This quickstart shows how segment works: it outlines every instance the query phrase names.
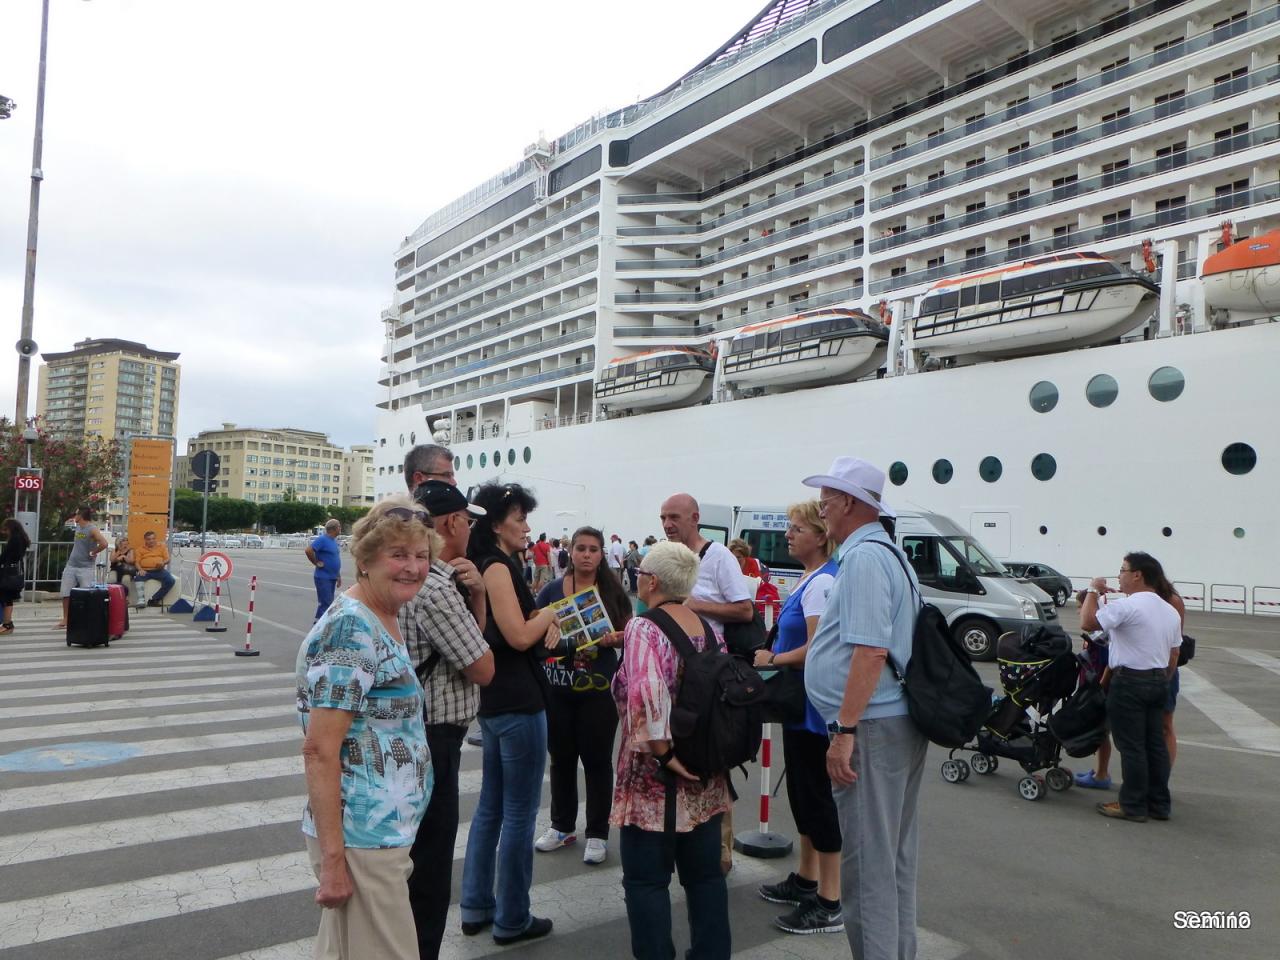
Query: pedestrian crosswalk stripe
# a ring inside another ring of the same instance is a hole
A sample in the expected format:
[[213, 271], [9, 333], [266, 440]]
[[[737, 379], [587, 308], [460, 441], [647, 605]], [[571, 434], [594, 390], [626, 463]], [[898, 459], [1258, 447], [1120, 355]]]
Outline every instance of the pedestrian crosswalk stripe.
[[[139, 687], [139, 681], [129, 682], [93, 684], [62, 687], [54, 686], [29, 689], [0, 691], [0, 702], [18, 699], [31, 699], [49, 697], [80, 698], [98, 693], [136, 691]], [[286, 679], [293, 680], [296, 674], [280, 672], [274, 673], [254, 672], [248, 668], [242, 668], [237, 675], [174, 680], [164, 683], [164, 689], [231, 685], [265, 681], [274, 681], [278, 683]], [[152, 673], [146, 676], [151, 680], [164, 680]], [[83, 712], [83, 708], [77, 705], [76, 712]]]
[[[80, 669], [87, 666], [84, 662], [54, 661], [44, 658], [28, 661], [3, 661], [4, 668], [0, 670], [0, 683], [10, 683], [15, 676], [30, 680], [33, 673], [44, 679], [80, 679], [97, 676], [108, 679], [128, 674], [121, 671], [150, 671], [163, 670], [166, 675], [199, 670], [208, 668], [200, 665], [233, 663], [228, 656], [230, 649], [222, 652], [211, 652], [197, 654], [149, 655], [144, 659], [134, 656], [130, 662], [102, 661], [94, 665], [92, 669]], [[181, 669], [174, 664], [189, 665]]]
[[23, 787], [0, 789], [0, 813], [72, 803], [177, 790], [201, 789], [206, 787], [303, 774], [301, 753], [291, 756], [118, 775]]
[[291, 703], [268, 703], [255, 708], [231, 709], [161, 715], [151, 715], [109, 720], [98, 720], [79, 722], [79, 714], [70, 722], [50, 722], [32, 726], [0, 728], [0, 743], [13, 743], [30, 740], [64, 739], [74, 737], [100, 737], [121, 732], [210, 723], [225, 723], [252, 720], [264, 720], [281, 716], [297, 716], [296, 706]]
[[[92, 654], [94, 663], [134, 662], [143, 659], [173, 659], [178, 656], [220, 656], [230, 651], [230, 646], [220, 642], [211, 642], [206, 644], [157, 645], [144, 648], [114, 646], [98, 648], [88, 652], [83, 648], [55, 645], [45, 650], [24, 652], [22, 656], [17, 656], [3, 660], [4, 667], [45, 663], [56, 665], [67, 663], [89, 663], [86, 654]], [[6, 654], [15, 653], [11, 648], [4, 647]]]
[[1271, 672], [1280, 675], [1280, 659], [1264, 652], [1239, 648], [1228, 648], [1230, 653], [1254, 665]]
[[[43, 684], [65, 680], [79, 680], [97, 677], [109, 680], [121, 680], [132, 677], [150, 680], [165, 680], [169, 677], [209, 672], [221, 668], [235, 672], [239, 677], [249, 673], [260, 673], [273, 669], [273, 663], [246, 666], [229, 656], [220, 663], [211, 662], [199, 665], [188, 665], [162, 668], [149, 665], [104, 665], [100, 668], [66, 672], [50, 671], [47, 675], [42, 671], [38, 676], [38, 681]], [[0, 677], [0, 698], [6, 697], [10, 688], [17, 686], [29, 686], [32, 682], [32, 677]], [[45, 690], [56, 690], [56, 687], [45, 686]]]
[[1239, 700], [1227, 694], [1189, 667], [1181, 667], [1180, 672], [1180, 694], [1221, 729], [1234, 741], [1244, 747], [1280, 753], [1280, 727]]
[[222, 958], [222, 960], [311, 960], [314, 952], [314, 937], [308, 937], [296, 940], [261, 948], [257, 948], [231, 957]]
[[278, 686], [259, 690], [249, 689], [178, 695], [167, 695], [91, 701], [77, 701], [73, 709], [62, 703], [32, 705], [0, 709], [0, 720], [21, 719], [37, 716], [66, 716], [70, 712], [77, 718], [95, 712], [138, 709], [153, 710], [164, 707], [203, 704], [231, 701], [243, 702], [265, 699], [278, 700], [283, 696], [290, 696]]

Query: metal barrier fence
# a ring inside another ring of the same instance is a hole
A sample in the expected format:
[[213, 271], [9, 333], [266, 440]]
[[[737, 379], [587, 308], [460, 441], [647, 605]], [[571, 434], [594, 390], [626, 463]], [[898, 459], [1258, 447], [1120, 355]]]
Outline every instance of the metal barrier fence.
[[1252, 608], [1251, 612], [1255, 615], [1272, 616], [1280, 616], [1280, 587], [1255, 586], [1252, 591]]
[[1246, 589], [1243, 585], [1231, 584], [1211, 584], [1209, 590], [1210, 612], [1247, 613]]
[[1185, 608], [1189, 610], [1204, 611], [1206, 607], [1206, 599], [1205, 584], [1199, 583], [1173, 581], [1174, 588], [1183, 599]]

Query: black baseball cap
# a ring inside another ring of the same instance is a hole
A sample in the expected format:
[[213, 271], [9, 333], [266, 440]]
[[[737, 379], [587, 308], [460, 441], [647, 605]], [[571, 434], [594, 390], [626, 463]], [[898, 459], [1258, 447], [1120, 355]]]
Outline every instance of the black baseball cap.
[[483, 508], [469, 503], [465, 495], [455, 486], [444, 481], [431, 479], [419, 484], [414, 491], [414, 499], [427, 510], [432, 517], [438, 517], [465, 510], [473, 517], [484, 517], [488, 512]]

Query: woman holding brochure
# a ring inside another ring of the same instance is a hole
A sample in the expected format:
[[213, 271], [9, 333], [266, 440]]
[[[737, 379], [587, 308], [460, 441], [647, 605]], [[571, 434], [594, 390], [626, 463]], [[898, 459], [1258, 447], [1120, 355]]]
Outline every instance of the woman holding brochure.
[[611, 752], [618, 719], [609, 686], [618, 664], [617, 647], [621, 645], [621, 631], [632, 615], [630, 600], [614, 573], [604, 564], [606, 539], [600, 530], [584, 526], [574, 533], [570, 542], [570, 566], [565, 575], [544, 587], [537, 597], [538, 608], [555, 606], [564, 639], [564, 656], [544, 663], [549, 686], [547, 701], [548, 750], [551, 762], [551, 826], [535, 843], [537, 851], [550, 852], [575, 842], [578, 809], [577, 768], [581, 760], [586, 783], [586, 844], [583, 862], [598, 865], [606, 860], [613, 781]]

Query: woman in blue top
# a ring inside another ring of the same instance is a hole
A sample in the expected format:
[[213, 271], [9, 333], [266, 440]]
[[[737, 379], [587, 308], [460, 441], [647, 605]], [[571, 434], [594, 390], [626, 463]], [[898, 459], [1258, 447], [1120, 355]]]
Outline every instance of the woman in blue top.
[[426, 525], [427, 513], [403, 495], [384, 499], [356, 524], [350, 549], [357, 566], [357, 582], [324, 612], [302, 643], [297, 660], [297, 704], [305, 734], [303, 753], [308, 795], [302, 825], [311, 864], [320, 884], [314, 900], [323, 908], [314, 956], [325, 960], [362, 960], [373, 957], [417, 958], [418, 950], [407, 885], [412, 866], [409, 853], [432, 790], [432, 772], [423, 719], [424, 695], [397, 623], [397, 611], [419, 590], [432, 563], [434, 536]]
[[[806, 700], [804, 723], [783, 725], [783, 741], [788, 799], [800, 838], [800, 860], [797, 871], [780, 882], [759, 887], [760, 895], [769, 902], [794, 904], [796, 909], [774, 921], [781, 930], [797, 934], [838, 933], [844, 929], [840, 901], [840, 866], [841, 834], [825, 761], [829, 743], [826, 728], [813, 705]], [[804, 574], [781, 608], [773, 650], [756, 652], [755, 665], [803, 669], [809, 644], [825, 606], [839, 565], [831, 558], [836, 546], [819, 516], [818, 500], [809, 500], [788, 507], [789, 525], [786, 536], [790, 555], [804, 567]]]

